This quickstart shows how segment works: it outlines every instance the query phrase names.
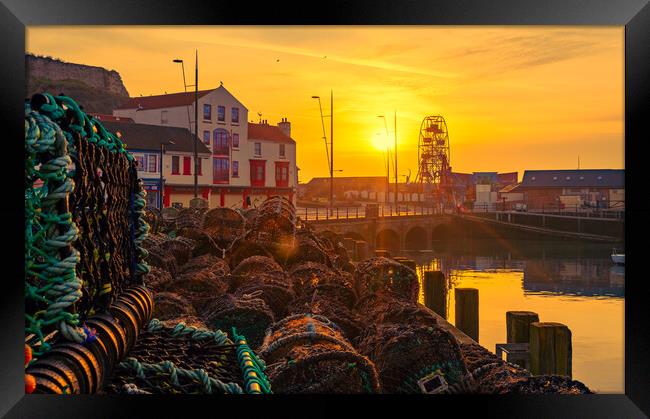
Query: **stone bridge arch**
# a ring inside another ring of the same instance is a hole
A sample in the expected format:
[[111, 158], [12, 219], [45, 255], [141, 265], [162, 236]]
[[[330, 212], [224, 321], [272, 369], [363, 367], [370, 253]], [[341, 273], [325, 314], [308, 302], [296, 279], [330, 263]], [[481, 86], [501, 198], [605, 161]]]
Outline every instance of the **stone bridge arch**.
[[375, 240], [375, 249], [384, 249], [390, 252], [397, 252], [401, 250], [401, 246], [400, 245], [401, 241], [400, 234], [392, 228], [386, 227], [377, 232]]
[[428, 249], [430, 245], [429, 240], [430, 235], [426, 228], [418, 225], [412, 227], [406, 231], [404, 239], [404, 250], [421, 250]]

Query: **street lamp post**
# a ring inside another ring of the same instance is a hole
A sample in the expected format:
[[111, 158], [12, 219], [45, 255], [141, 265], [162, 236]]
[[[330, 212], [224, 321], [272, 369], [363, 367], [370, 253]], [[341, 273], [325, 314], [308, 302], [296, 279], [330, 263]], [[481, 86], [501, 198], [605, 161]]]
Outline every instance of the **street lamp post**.
[[385, 127], [386, 137], [387, 164], [387, 174], [385, 198], [386, 204], [390, 203], [389, 202], [390, 180], [390, 166], [389, 143], [389, 136], [386, 119], [384, 115], [379, 115], [378, 117], [382, 119], [383, 119]]
[[160, 187], [159, 196], [159, 209], [162, 210], [163, 206], [163, 193], [164, 189], [163, 166], [163, 156], [165, 152], [165, 145], [171, 144], [175, 144], [174, 142], [170, 140], [171, 141], [164, 142], [160, 144], [160, 176], [159, 189]]
[[[193, 138], [194, 170], [194, 198], [198, 198], [198, 154], [197, 150], [198, 132], [198, 50], [196, 50], [195, 57], [195, 99], [194, 104], [195, 116], [194, 139]], [[185, 88], [191, 87], [185, 84], [185, 80], [184, 65], [183, 60], [179, 59], [174, 59], [173, 62], [182, 64], [184, 84]], [[188, 121], [189, 119], [189, 108], [188, 110]], [[191, 127], [190, 130], [191, 133]]]
[[330, 151], [328, 161], [329, 159], [330, 181], [330, 215], [333, 215], [333, 175], [334, 171], [333, 152], [333, 92], [331, 89], [330, 102], [331, 102], [330, 115], [322, 115], [322, 108], [320, 100], [320, 96], [312, 96], [313, 99], [318, 99], [321, 112], [321, 120], [323, 124], [323, 131], [326, 144], [326, 151], [327, 149], [327, 143], [325, 135], [323, 117], [330, 117]]

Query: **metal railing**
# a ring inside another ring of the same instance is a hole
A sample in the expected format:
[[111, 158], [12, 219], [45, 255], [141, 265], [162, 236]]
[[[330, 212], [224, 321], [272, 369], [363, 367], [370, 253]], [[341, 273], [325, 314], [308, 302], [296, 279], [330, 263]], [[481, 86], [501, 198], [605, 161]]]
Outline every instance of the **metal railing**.
[[[366, 216], [366, 212], [367, 208], [362, 206], [357, 206], [353, 207], [335, 207], [330, 211], [330, 207], [301, 207], [297, 208], [297, 214], [302, 220], [309, 221], [335, 220], [365, 218], [375, 218]], [[389, 205], [379, 205], [375, 214], [379, 217], [393, 217], [424, 216], [447, 214], [452, 213], [452, 209], [447, 209], [442, 211], [438, 208], [406, 204], [397, 206]]]
[[601, 218], [625, 220], [625, 213], [624, 208], [619, 205], [606, 208], [602, 208], [588, 207], [577, 204], [572, 206], [570, 205], [543, 205], [539, 208], [531, 208], [519, 209], [513, 208], [511, 204], [494, 203], [488, 204], [475, 204], [473, 209], [467, 212], [476, 213], [494, 213], [498, 212], [511, 213], [525, 213], [537, 215], [542, 214], [591, 218]]

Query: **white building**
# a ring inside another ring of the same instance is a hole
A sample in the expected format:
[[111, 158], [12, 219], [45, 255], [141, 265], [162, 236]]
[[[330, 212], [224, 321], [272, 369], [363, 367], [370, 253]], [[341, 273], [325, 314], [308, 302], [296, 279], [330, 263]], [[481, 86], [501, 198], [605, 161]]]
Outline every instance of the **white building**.
[[[295, 189], [297, 185], [296, 154], [296, 143], [291, 137], [291, 126], [285, 117], [276, 127], [267, 123], [255, 124], [248, 122], [248, 109], [222, 86], [215, 89], [198, 91], [198, 136], [211, 151], [210, 183], [199, 193], [208, 199], [211, 206], [245, 207], [269, 196], [283, 195], [295, 202]], [[179, 127], [194, 130], [194, 92], [133, 98], [113, 112], [114, 116], [134, 119], [135, 123]], [[193, 197], [193, 191], [188, 191], [188, 197], [178, 198], [184, 203]], [[175, 194], [179, 195], [185, 190], [178, 188]]]

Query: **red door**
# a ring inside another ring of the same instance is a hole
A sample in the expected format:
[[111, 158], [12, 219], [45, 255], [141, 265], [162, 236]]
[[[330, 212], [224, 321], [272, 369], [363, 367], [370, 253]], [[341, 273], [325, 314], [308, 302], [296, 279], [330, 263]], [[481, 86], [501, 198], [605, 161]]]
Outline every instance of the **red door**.
[[264, 187], [265, 183], [265, 168], [266, 160], [250, 160], [250, 172], [251, 186], [258, 187]]

